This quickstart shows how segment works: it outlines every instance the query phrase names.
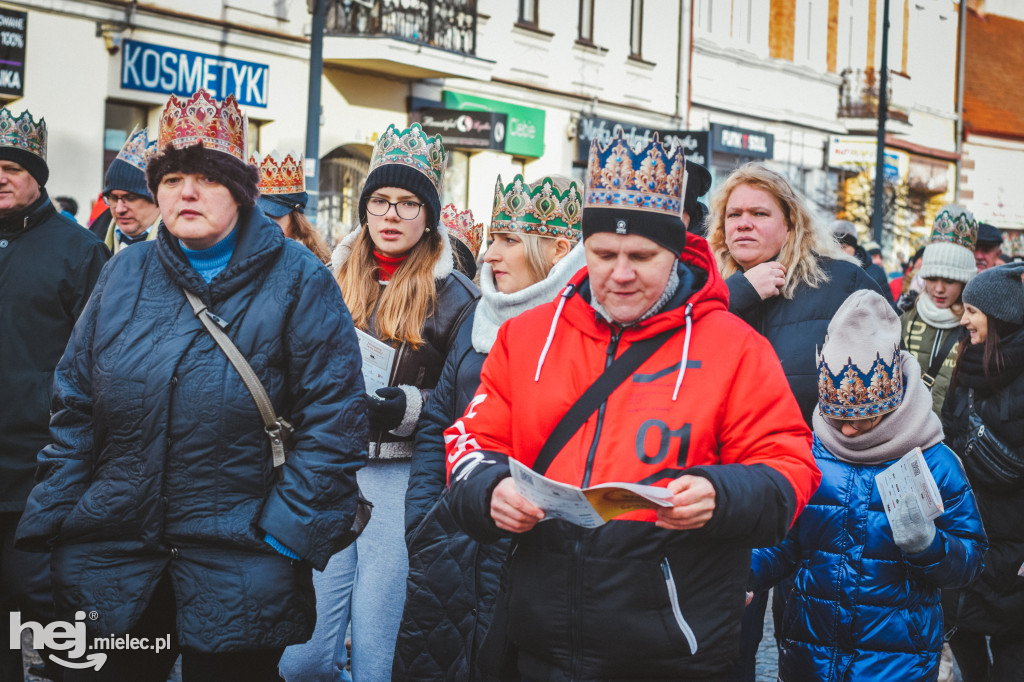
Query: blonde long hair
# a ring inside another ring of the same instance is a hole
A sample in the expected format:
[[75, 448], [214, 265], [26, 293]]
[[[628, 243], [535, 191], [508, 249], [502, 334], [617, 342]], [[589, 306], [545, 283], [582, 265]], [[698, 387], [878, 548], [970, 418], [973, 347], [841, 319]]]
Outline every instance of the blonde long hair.
[[[422, 330], [424, 323], [436, 306], [437, 292], [434, 269], [443, 249], [440, 234], [435, 227], [429, 226], [390, 279], [387, 286], [380, 287], [373, 250], [374, 246], [367, 226], [363, 225], [353, 242], [348, 259], [340, 266], [336, 277], [356, 327], [385, 341], [406, 342], [415, 349], [423, 344]], [[369, 329], [370, 320], [376, 310], [376, 329]]]
[[786, 269], [785, 283], [780, 293], [791, 300], [797, 288], [803, 283], [814, 289], [829, 282], [829, 277], [820, 264], [821, 257], [856, 263], [855, 259], [845, 254], [831, 233], [818, 224], [786, 178], [759, 162], [749, 162], [733, 171], [722, 186], [715, 193], [712, 199], [707, 238], [721, 274], [726, 278], [741, 270], [741, 266], [733, 258], [726, 243], [725, 226], [726, 205], [733, 190], [740, 185], [746, 185], [767, 192], [779, 203], [789, 233], [777, 259]]

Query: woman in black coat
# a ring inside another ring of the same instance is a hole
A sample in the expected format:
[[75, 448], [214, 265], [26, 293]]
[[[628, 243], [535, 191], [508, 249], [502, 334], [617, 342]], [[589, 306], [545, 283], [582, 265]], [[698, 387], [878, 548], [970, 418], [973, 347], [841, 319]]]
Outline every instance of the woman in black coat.
[[[353, 519], [357, 497], [355, 473], [365, 459], [367, 430], [360, 357], [352, 322], [331, 274], [306, 248], [285, 238], [279, 228], [254, 207], [258, 178], [255, 168], [244, 163], [245, 123], [232, 96], [221, 104], [201, 90], [188, 101], [169, 100], [161, 126], [159, 155], [149, 162], [146, 177], [163, 215], [157, 239], [122, 250], [105, 268], [57, 369], [50, 444], [40, 453], [38, 479], [19, 529], [18, 544], [27, 549], [52, 549], [53, 582], [59, 614], [73, 622], [77, 611], [96, 615], [85, 621], [91, 636], [167, 638], [165, 650], [111, 650], [101, 670], [68, 669], [65, 679], [164, 680], [181, 652], [183, 680], [277, 680], [277, 663], [285, 646], [308, 639], [315, 623], [312, 568], [323, 569]], [[285, 465], [275, 470], [268, 436], [251, 393], [186, 300], [185, 290], [199, 297], [251, 366], [278, 414], [295, 428]]]
[[[406, 499], [405, 523], [410, 566], [405, 607], [396, 647], [392, 679], [397, 680], [447, 680], [458, 682], [482, 679], [475, 659], [490, 623], [501, 569], [510, 544], [507, 540], [486, 544], [478, 543], [461, 531], [452, 516], [447, 502], [444, 430], [464, 413], [480, 382], [480, 371], [502, 322], [554, 298], [585, 261], [582, 247], [573, 247], [579, 240], [578, 222], [550, 220], [541, 234], [539, 218], [532, 213], [532, 202], [525, 215], [512, 220], [500, 210], [503, 198], [517, 187], [536, 196], [550, 190], [565, 212], [565, 203], [582, 200], [575, 185], [567, 179], [545, 179], [531, 189], [518, 175], [506, 190], [499, 180], [497, 201], [490, 232], [494, 238], [486, 251], [480, 277], [482, 296], [472, 316], [461, 325], [439, 381], [417, 425], [416, 446]], [[567, 212], [578, 217], [581, 213], [579, 205]]]
[[[822, 347], [828, 325], [837, 310], [854, 291], [865, 289], [883, 293], [853, 257], [844, 254], [833, 235], [816, 222], [785, 177], [760, 163], [748, 163], [735, 170], [713, 197], [707, 238], [729, 290], [729, 309], [768, 339], [780, 360], [791, 389], [809, 426], [818, 401], [816, 349]], [[754, 680], [755, 657], [761, 634], [768, 593], [758, 593], [744, 615], [740, 660], [732, 680], [748, 682]], [[781, 616], [784, 584], [776, 587], [775, 614], [777, 627]]]
[[963, 292], [964, 313], [961, 322], [967, 333], [960, 346], [957, 363], [941, 413], [947, 444], [961, 457], [973, 489], [990, 544], [981, 578], [966, 589], [944, 595], [944, 610], [947, 629], [954, 633], [949, 642], [965, 682], [1007, 682], [1021, 679], [1024, 659], [1024, 467], [1018, 467], [1016, 482], [1002, 484], [985, 475], [976, 447], [967, 443], [977, 429], [971, 427], [971, 405], [987, 431], [1024, 463], [1024, 285], [1021, 280], [1024, 265], [1015, 264], [984, 270], [968, 283]]

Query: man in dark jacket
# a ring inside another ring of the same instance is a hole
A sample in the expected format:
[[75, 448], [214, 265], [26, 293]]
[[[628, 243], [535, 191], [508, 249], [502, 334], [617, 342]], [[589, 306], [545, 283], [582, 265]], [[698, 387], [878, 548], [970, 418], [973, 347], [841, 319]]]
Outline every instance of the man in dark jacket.
[[[727, 291], [704, 239], [688, 234], [681, 218], [682, 152], [666, 153], [656, 140], [636, 154], [619, 135], [605, 150], [592, 146], [582, 227], [588, 268], [577, 273], [557, 301], [538, 306], [503, 324], [482, 369], [480, 386], [465, 415], [446, 431], [451, 511], [466, 532], [481, 541], [513, 537], [507, 577], [488, 639], [495, 641], [503, 629], [504, 662], [521, 678], [541, 680], [718, 679], [733, 665], [752, 547], [777, 543], [820, 480], [809, 451], [809, 435], [779, 363], [764, 338], [726, 310]], [[600, 523], [571, 524], [553, 511], [543, 525], [544, 511], [527, 501], [509, 471], [520, 464], [570, 486], [587, 487], [615, 481], [667, 487], [670, 507], [632, 510]], [[650, 356], [595, 405], [578, 429], [568, 429], [565, 446], [541, 455], [557, 424], [608, 366], [649, 339], [657, 340]]]
[[[48, 431], [53, 372], [109, 253], [100, 240], [55, 209], [44, 188], [50, 172], [46, 163], [46, 127], [42, 118], [37, 124], [27, 111], [16, 119], [7, 108], [0, 108], [0, 349], [0, 576], [0, 596], [5, 612], [21, 611], [21, 623], [30, 620], [47, 623], [52, 619], [48, 555], [28, 553], [13, 549], [13, 536], [33, 483], [37, 452], [49, 441]], [[0, 680], [21, 679], [21, 652], [3, 645], [0, 660]]]
[[126, 246], [155, 239], [160, 218], [160, 212], [147, 186], [145, 171], [149, 156], [156, 142], [147, 142], [147, 128], [132, 133], [115, 159], [107, 169], [102, 197], [109, 208], [110, 220], [103, 238], [107, 247], [115, 254]]

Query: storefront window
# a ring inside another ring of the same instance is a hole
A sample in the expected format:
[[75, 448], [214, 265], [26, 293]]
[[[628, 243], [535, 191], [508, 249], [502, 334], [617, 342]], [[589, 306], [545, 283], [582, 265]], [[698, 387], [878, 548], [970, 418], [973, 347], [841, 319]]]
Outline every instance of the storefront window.
[[321, 161], [319, 173], [319, 191], [317, 217], [317, 225], [332, 246], [345, 236], [358, 222], [358, 199], [367, 175], [369, 166], [368, 159], [350, 144], [334, 150]]
[[105, 108], [105, 125], [104, 129], [103, 166], [102, 171], [104, 175], [107, 169], [114, 160], [135, 127], [143, 128], [147, 125], [148, 107], [140, 105], [107, 100]]
[[454, 150], [449, 152], [447, 169], [442, 192], [441, 205], [454, 204], [458, 210], [463, 210], [468, 207], [469, 165], [469, 153]]

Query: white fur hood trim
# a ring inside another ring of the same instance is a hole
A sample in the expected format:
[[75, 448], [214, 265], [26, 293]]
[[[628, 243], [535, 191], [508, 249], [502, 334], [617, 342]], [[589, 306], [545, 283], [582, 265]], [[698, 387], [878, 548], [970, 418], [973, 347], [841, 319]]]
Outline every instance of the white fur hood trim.
[[[454, 259], [447, 229], [443, 223], [439, 222], [435, 228], [442, 240], [442, 251], [434, 267], [434, 279], [443, 279], [453, 272], [454, 266]], [[348, 259], [351, 253], [352, 245], [362, 230], [366, 228], [361, 225], [354, 229], [337, 245], [332, 254], [330, 266], [332, 273], [336, 276], [342, 266]]]

